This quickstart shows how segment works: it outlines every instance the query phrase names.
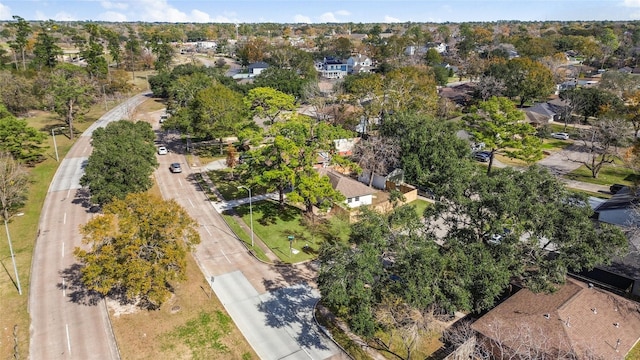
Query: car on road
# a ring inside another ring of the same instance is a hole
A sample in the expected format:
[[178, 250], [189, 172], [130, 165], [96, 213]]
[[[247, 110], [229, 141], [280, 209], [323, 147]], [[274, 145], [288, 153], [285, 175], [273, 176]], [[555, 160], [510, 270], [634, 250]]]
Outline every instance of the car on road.
[[569, 134], [564, 132], [559, 132], [555, 133], [551, 133], [551, 137], [555, 139], [564, 140], [569, 140]]
[[164, 146], [160, 146], [159, 148], [158, 146], [157, 153], [160, 155], [164, 155], [168, 154], [168, 149]]
[[162, 115], [161, 116], [159, 120], [160, 123], [162, 123], [168, 119], [168, 115], [164, 114]]
[[172, 163], [170, 166], [170, 171], [173, 173], [181, 173], [182, 171], [180, 163]]
[[615, 194], [617, 193], [625, 187], [625, 185], [619, 184], [615, 184], [611, 185], [609, 189], [610, 189], [610, 193]]
[[483, 162], [487, 162], [489, 161], [491, 157], [491, 153], [488, 151], [478, 151], [473, 153], [473, 158], [478, 161]]

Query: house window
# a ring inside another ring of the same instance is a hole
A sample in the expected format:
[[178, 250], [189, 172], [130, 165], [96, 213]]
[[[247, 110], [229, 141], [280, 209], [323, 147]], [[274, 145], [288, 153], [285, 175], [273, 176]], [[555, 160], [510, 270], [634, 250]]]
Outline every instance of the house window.
[[355, 197], [355, 201], [359, 201], [359, 196], [357, 197]]
[[348, 198], [347, 201], [347, 203], [351, 203], [353, 199], [352, 198]]

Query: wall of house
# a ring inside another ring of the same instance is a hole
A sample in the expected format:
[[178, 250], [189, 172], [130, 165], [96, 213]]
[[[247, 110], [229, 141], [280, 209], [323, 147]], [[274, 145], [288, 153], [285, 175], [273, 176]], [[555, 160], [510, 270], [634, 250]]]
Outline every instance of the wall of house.
[[[386, 179], [385, 177], [374, 174], [373, 179], [372, 187], [377, 189], [384, 190], [386, 185]], [[358, 178], [358, 180], [366, 185], [369, 185], [370, 176], [368, 171], [364, 170]]]
[[476, 337], [472, 337], [465, 342], [465, 343], [461, 345], [450, 354], [442, 360], [466, 360], [471, 359], [475, 351], [476, 343]]
[[361, 206], [368, 205], [372, 204], [372, 195], [364, 195], [366, 196], [362, 196], [354, 198], [350, 198], [346, 200], [345, 199], [345, 203], [348, 207], [352, 208], [355, 208]]

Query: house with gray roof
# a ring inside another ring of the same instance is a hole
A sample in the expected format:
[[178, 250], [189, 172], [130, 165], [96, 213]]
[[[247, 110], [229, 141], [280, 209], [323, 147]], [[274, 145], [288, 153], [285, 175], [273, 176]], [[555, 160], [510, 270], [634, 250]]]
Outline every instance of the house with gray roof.
[[376, 191], [376, 190], [365, 185], [356, 180], [327, 168], [317, 170], [321, 175], [325, 175], [329, 177], [333, 189], [343, 194], [347, 199], [343, 202], [350, 208], [354, 208], [365, 205], [371, 205], [373, 201], [373, 195]]

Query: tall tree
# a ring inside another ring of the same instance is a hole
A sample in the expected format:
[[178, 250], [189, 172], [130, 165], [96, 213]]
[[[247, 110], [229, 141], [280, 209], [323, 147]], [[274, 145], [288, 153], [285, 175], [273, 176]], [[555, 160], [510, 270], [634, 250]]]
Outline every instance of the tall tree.
[[541, 140], [535, 136], [536, 132], [535, 128], [524, 121], [524, 113], [518, 109], [509, 99], [493, 97], [487, 101], [479, 104], [476, 108], [472, 109], [468, 115], [464, 117], [476, 142], [483, 142], [490, 149], [491, 153], [487, 174], [491, 172], [494, 157], [497, 152], [511, 157], [516, 158], [532, 163], [542, 158]]
[[33, 65], [40, 69], [44, 67], [51, 69], [55, 68], [58, 63], [58, 57], [62, 56], [63, 52], [56, 40], [50, 33], [53, 26], [52, 22], [45, 22], [41, 27], [41, 28], [37, 35], [33, 51], [34, 55]]
[[[32, 30], [30, 25], [24, 18], [15, 15], [11, 17], [15, 20], [15, 22], [11, 22], [7, 25], [11, 27], [15, 30], [15, 37], [13, 41], [9, 42], [10, 47], [16, 52], [20, 52], [22, 59], [23, 71], [26, 70], [26, 58], [25, 54], [26, 50]], [[17, 63], [16, 66], [17, 69]]]
[[205, 138], [212, 139], [235, 135], [238, 129], [247, 122], [248, 116], [248, 110], [241, 95], [220, 84], [214, 84], [197, 92], [196, 97], [185, 112], [178, 112], [178, 118], [183, 117], [183, 113], [188, 117], [190, 124], [195, 135]]
[[553, 75], [550, 70], [539, 62], [526, 58], [515, 58], [503, 63], [492, 64], [487, 71], [485, 75], [490, 75], [503, 81], [506, 87], [506, 95], [512, 99], [519, 98], [520, 108], [528, 101], [539, 98], [545, 98], [554, 92], [555, 86]]
[[327, 210], [333, 207], [336, 203], [340, 203], [346, 199], [341, 193], [333, 189], [330, 180], [327, 176], [321, 176], [318, 171], [308, 166], [307, 169], [296, 171], [295, 187], [293, 191], [288, 194], [288, 201], [302, 203], [305, 208], [305, 212], [309, 215], [313, 215], [313, 207], [315, 206], [322, 210]]
[[57, 66], [52, 73], [50, 85], [55, 104], [55, 112], [64, 118], [64, 120], [68, 126], [69, 136], [70, 140], [74, 138], [74, 124], [87, 110], [91, 100], [91, 93], [93, 89], [86, 77], [84, 69], [77, 66], [65, 63]]
[[80, 54], [85, 60], [87, 64], [86, 69], [91, 79], [96, 78], [106, 78], [108, 71], [108, 65], [106, 60], [104, 57], [104, 48], [100, 41], [101, 39], [102, 29], [96, 24], [90, 24], [83, 26], [89, 35], [89, 38], [80, 49]]
[[100, 205], [104, 205], [116, 199], [124, 199], [128, 193], [148, 191], [154, 183], [150, 177], [158, 165], [155, 153], [154, 139], [155, 135], [148, 122], [133, 122], [122, 120], [108, 124], [105, 128], [98, 128], [93, 132], [92, 143], [94, 148], [89, 158], [85, 169], [85, 173], [80, 180], [80, 184], [89, 188], [93, 202]]
[[568, 160], [580, 163], [589, 169], [593, 178], [597, 178], [604, 166], [608, 164], [613, 164], [616, 159], [620, 158], [619, 149], [629, 144], [628, 137], [628, 123], [623, 119], [617, 117], [600, 119], [593, 125], [587, 129], [580, 130], [580, 142], [582, 143], [584, 155], [580, 158], [571, 158]]
[[250, 90], [244, 99], [246, 106], [251, 109], [254, 116], [263, 117], [267, 117], [273, 125], [283, 111], [291, 111], [295, 109], [295, 98], [291, 95], [287, 94], [269, 87], [257, 87]]
[[74, 255], [82, 264], [82, 281], [87, 288], [106, 296], [119, 294], [145, 308], [157, 310], [170, 296], [176, 283], [186, 279], [186, 255], [200, 240], [196, 222], [173, 200], [167, 201], [155, 196], [144, 193], [131, 194], [104, 207], [103, 215], [95, 217], [82, 227], [83, 243], [88, 245], [89, 249], [75, 248]]
[[18, 209], [23, 206], [25, 201], [29, 184], [29, 178], [28, 173], [22, 165], [17, 161], [8, 152], [0, 152], [0, 215], [4, 221], [8, 222]]
[[35, 128], [28, 125], [26, 120], [16, 118], [0, 103], [0, 151], [10, 153], [16, 161], [26, 163], [32, 165], [42, 160], [42, 155], [46, 148], [42, 145], [46, 138], [46, 135]]
[[577, 88], [560, 92], [560, 98], [569, 102], [577, 114], [583, 116], [583, 122], [587, 122], [590, 117], [596, 117], [608, 112], [622, 112], [623, 103], [621, 99], [609, 91], [591, 87], [587, 87], [585, 88]]
[[251, 177], [250, 182], [263, 187], [271, 191], [277, 191], [279, 194], [279, 202], [281, 207], [284, 207], [284, 193], [286, 189], [295, 186], [295, 175], [300, 165], [300, 149], [294, 141], [280, 135], [275, 137], [274, 142], [250, 154], [252, 158], [248, 167]]
[[406, 182], [424, 188], [432, 190], [438, 198], [443, 197], [453, 199], [463, 195], [463, 191], [469, 182], [474, 173], [472, 164], [468, 160], [470, 153], [468, 142], [457, 137], [455, 128], [451, 123], [415, 114], [396, 114], [385, 119], [381, 131], [382, 135], [397, 139], [400, 147], [400, 159], [401, 167], [404, 171]]

